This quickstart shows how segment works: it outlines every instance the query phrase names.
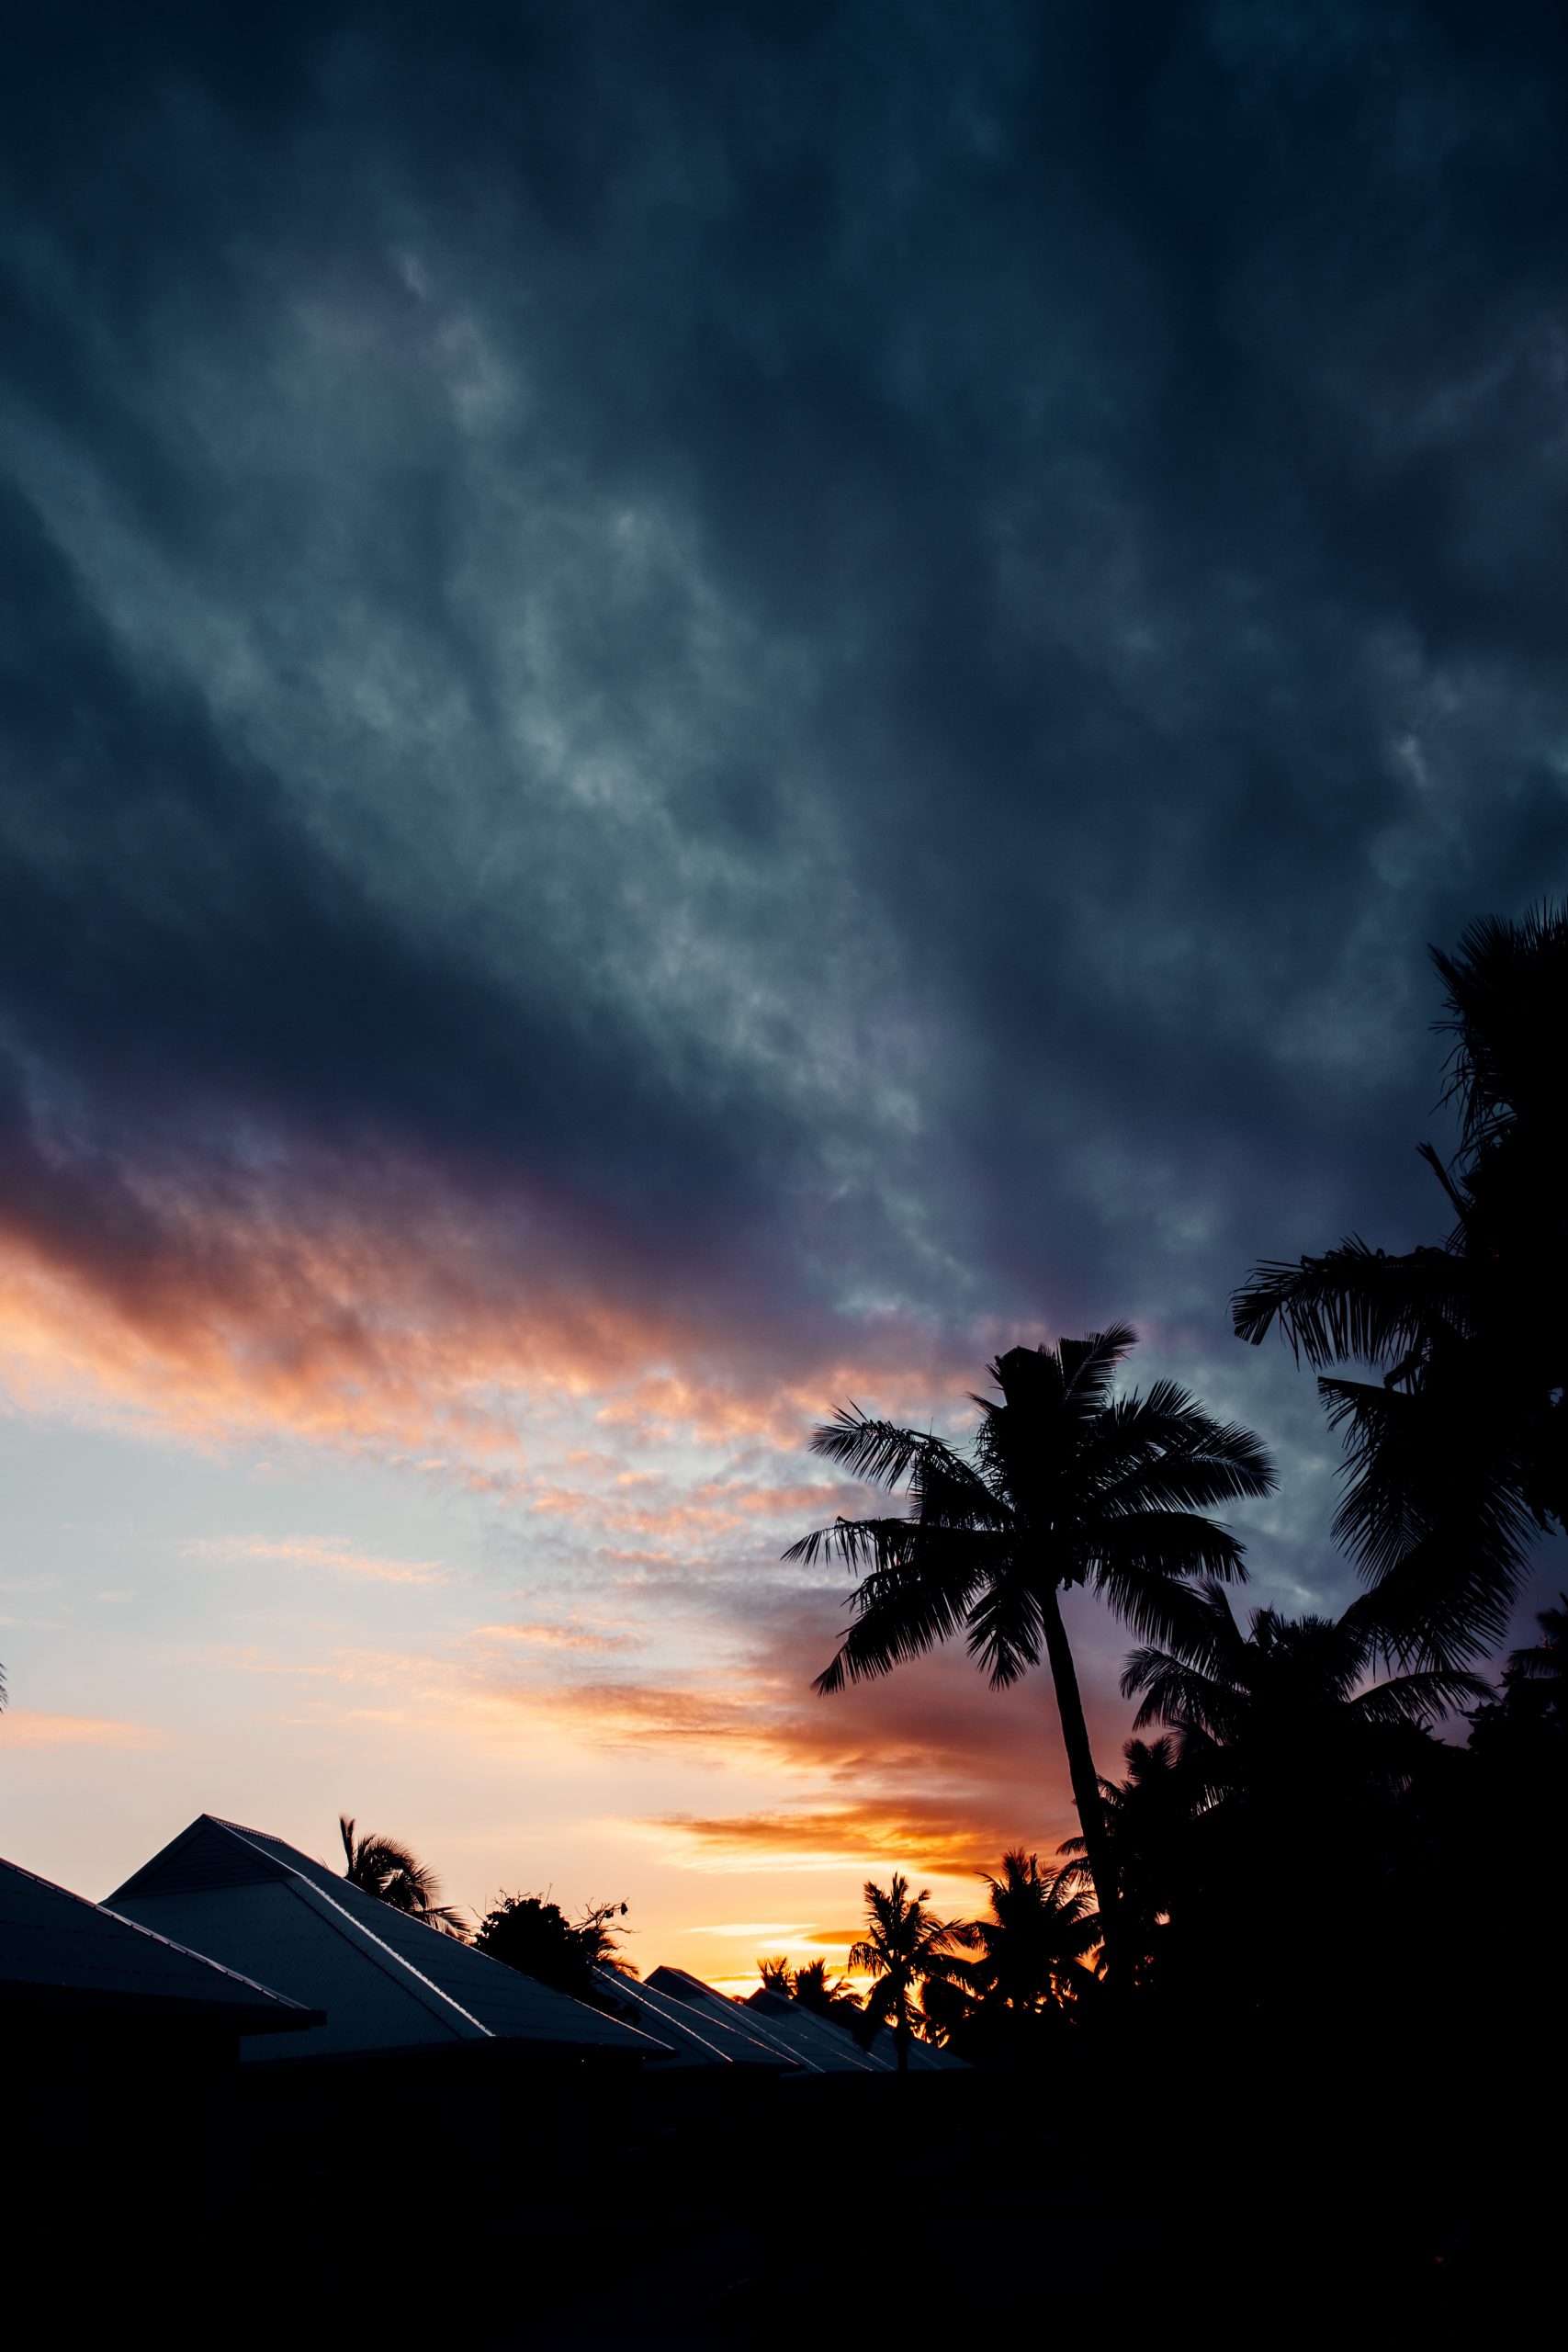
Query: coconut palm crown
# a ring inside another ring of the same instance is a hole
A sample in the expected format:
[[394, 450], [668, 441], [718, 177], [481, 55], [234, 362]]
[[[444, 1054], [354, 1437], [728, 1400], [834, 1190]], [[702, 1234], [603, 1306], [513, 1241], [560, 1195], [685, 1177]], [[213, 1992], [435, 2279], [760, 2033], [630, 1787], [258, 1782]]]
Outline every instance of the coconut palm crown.
[[1045, 1657], [1052, 1670], [1074, 1795], [1109, 1937], [1115, 1883], [1102, 1834], [1100, 1790], [1058, 1593], [1078, 1584], [1100, 1595], [1145, 1641], [1175, 1642], [1193, 1606], [1191, 1579], [1243, 1577], [1242, 1544], [1205, 1513], [1212, 1506], [1270, 1492], [1275, 1474], [1259, 1440], [1240, 1426], [1213, 1419], [1177, 1384], [1161, 1379], [1146, 1394], [1111, 1395], [1113, 1374], [1137, 1340], [1127, 1325], [1089, 1337], [1010, 1350], [990, 1367], [1000, 1398], [976, 1397], [981, 1422], [966, 1454], [934, 1437], [846, 1408], [814, 1435], [813, 1450], [858, 1477], [897, 1488], [908, 1481], [911, 1508], [904, 1516], [840, 1520], [799, 1541], [784, 1556], [807, 1562], [836, 1554], [859, 1577], [851, 1600], [855, 1618], [816, 1688], [826, 1694], [917, 1657], [958, 1633], [995, 1688], [1010, 1684]]
[[439, 1883], [434, 1871], [399, 1841], [377, 1833], [357, 1834], [355, 1819], [340, 1815], [340, 1831], [345, 1856], [345, 1878], [353, 1884], [393, 1908], [449, 1934], [463, 1938], [466, 1928], [459, 1909], [441, 1903]]
[[899, 2072], [907, 2071], [909, 2046], [919, 2012], [916, 2004], [917, 1989], [927, 1981], [948, 1982], [958, 1973], [959, 1958], [954, 1947], [973, 1940], [968, 1923], [939, 1920], [928, 1908], [929, 1889], [910, 1896], [908, 1879], [895, 1871], [886, 1890], [869, 1881], [863, 1888], [866, 1908], [865, 1933], [847, 1952], [847, 1968], [874, 1979], [862, 2008], [863, 2024], [870, 2030], [886, 2022], [892, 2028]]

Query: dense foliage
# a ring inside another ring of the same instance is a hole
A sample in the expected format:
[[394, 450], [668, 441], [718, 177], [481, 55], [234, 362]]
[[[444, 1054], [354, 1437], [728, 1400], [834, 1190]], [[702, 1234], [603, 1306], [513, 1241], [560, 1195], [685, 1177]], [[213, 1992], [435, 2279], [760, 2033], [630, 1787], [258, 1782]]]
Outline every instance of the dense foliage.
[[472, 1939], [478, 1950], [558, 1990], [597, 2006], [602, 1998], [593, 1972], [606, 1967], [635, 1974], [620, 1953], [620, 1938], [612, 1922], [626, 1916], [626, 1903], [590, 1905], [577, 1922], [570, 1922], [558, 1905], [542, 1895], [525, 1894], [501, 1895], [480, 1922]]

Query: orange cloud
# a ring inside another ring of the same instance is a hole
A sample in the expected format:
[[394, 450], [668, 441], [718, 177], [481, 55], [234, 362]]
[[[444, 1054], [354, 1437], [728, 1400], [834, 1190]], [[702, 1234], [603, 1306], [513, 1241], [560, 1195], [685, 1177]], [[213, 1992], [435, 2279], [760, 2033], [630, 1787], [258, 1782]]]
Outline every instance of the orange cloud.
[[660, 1816], [653, 1826], [673, 1831], [704, 1856], [749, 1867], [897, 1868], [919, 1876], [971, 1876], [994, 1868], [1007, 1844], [1019, 1842], [1015, 1830], [1002, 1818], [957, 1804], [906, 1803], [890, 1808], [872, 1802], [819, 1810], [761, 1813], [705, 1818], [682, 1815]]
[[184, 1547], [188, 1555], [208, 1558], [277, 1562], [296, 1566], [322, 1568], [375, 1581], [417, 1585], [440, 1585], [452, 1582], [452, 1572], [431, 1561], [407, 1561], [367, 1554], [352, 1545], [306, 1538], [279, 1540], [236, 1536], [193, 1540]]
[[[795, 1446], [804, 1429], [846, 1395], [874, 1396], [890, 1410], [926, 1409], [972, 1373], [976, 1337], [957, 1346], [897, 1316], [860, 1318], [852, 1334], [804, 1329], [627, 1264], [625, 1250], [585, 1221], [413, 1161], [299, 1152], [268, 1177], [118, 1170], [19, 1187], [0, 1207], [0, 1344], [17, 1400], [156, 1422], [203, 1442], [272, 1428], [332, 1443], [409, 1449], [435, 1467], [457, 1459], [484, 1477], [526, 1446], [521, 1398], [592, 1399], [605, 1430], [669, 1431], [707, 1442]], [[792, 1490], [711, 1487], [690, 1503], [713, 1526], [791, 1507]], [[535, 1496], [538, 1510], [576, 1509], [568, 1488]]]
[[505, 1623], [481, 1625], [474, 1629], [470, 1639], [552, 1650], [609, 1653], [640, 1647], [642, 1637], [627, 1630], [604, 1630], [600, 1628], [550, 1623]]

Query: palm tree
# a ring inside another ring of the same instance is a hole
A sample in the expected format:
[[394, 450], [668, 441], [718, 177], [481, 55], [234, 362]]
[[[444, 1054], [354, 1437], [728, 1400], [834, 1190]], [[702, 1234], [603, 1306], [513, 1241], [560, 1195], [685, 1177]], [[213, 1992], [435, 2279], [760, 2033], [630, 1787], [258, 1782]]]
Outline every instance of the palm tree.
[[[1358, 1932], [1364, 1947], [1389, 1891], [1391, 1859], [1399, 1843], [1399, 1801], [1412, 1777], [1436, 1753], [1428, 1728], [1443, 1713], [1487, 1690], [1474, 1675], [1434, 1666], [1376, 1679], [1376, 1669], [1398, 1640], [1373, 1594], [1360, 1598], [1338, 1620], [1257, 1611], [1244, 1633], [1223, 1586], [1211, 1582], [1175, 1647], [1144, 1646], [1128, 1657], [1122, 1692], [1143, 1698], [1134, 1728], [1165, 1724], [1179, 1736], [1180, 1769], [1197, 1791], [1197, 1815], [1186, 1849], [1189, 1915], [1204, 1914], [1210, 1943], [1235, 1960], [1250, 1952], [1258, 1988], [1312, 1985], [1314, 2002]], [[1303, 1901], [1303, 1872], [1326, 1834], [1333, 1841], [1336, 1902], [1313, 1907]]]
[[[1193, 1823], [1205, 1799], [1202, 1782], [1180, 1756], [1173, 1735], [1152, 1739], [1130, 1738], [1122, 1749], [1128, 1775], [1120, 1782], [1102, 1780], [1100, 1792], [1127, 1963], [1135, 1983], [1145, 1984], [1164, 1975], [1162, 1957], [1168, 1952], [1172, 1913], [1185, 1910], [1191, 1890]], [[1082, 1838], [1066, 1839], [1060, 1851], [1074, 1857], [1066, 1871], [1074, 1879], [1087, 1875]]]
[[868, 1973], [874, 1981], [862, 2011], [868, 2030], [886, 2023], [892, 2026], [899, 2073], [906, 2072], [917, 2010], [916, 1989], [928, 1980], [945, 1981], [953, 1975], [958, 1957], [952, 1947], [968, 1941], [967, 1923], [940, 1921], [925, 1908], [930, 1900], [929, 1889], [910, 1897], [908, 1879], [895, 1871], [887, 1890], [867, 1881], [863, 1889], [866, 1910], [866, 1934], [850, 1949], [846, 1963], [852, 1972]]
[[346, 1859], [345, 1877], [349, 1883], [402, 1913], [446, 1933], [461, 1938], [467, 1932], [460, 1910], [439, 1902], [439, 1884], [432, 1869], [417, 1860], [409, 1849], [392, 1838], [371, 1833], [357, 1838], [354, 1817], [340, 1816], [340, 1832]]
[[1175, 1383], [1157, 1381], [1147, 1395], [1111, 1396], [1111, 1378], [1137, 1336], [1120, 1324], [1099, 1335], [1007, 1351], [990, 1369], [1001, 1399], [974, 1398], [982, 1416], [968, 1460], [938, 1439], [846, 1408], [814, 1435], [812, 1449], [860, 1477], [896, 1487], [907, 1478], [913, 1506], [907, 1517], [840, 1520], [797, 1543], [784, 1557], [809, 1561], [835, 1552], [860, 1576], [852, 1601], [856, 1619], [816, 1688], [826, 1694], [921, 1655], [960, 1629], [994, 1688], [1011, 1684], [1044, 1654], [1049, 1662], [1075, 1801], [1108, 1939], [1114, 1939], [1114, 1873], [1105, 1843], [1099, 1783], [1058, 1593], [1066, 1586], [1088, 1585], [1145, 1637], [1173, 1638], [1191, 1603], [1190, 1577], [1244, 1576], [1238, 1539], [1201, 1513], [1210, 1505], [1270, 1492], [1275, 1475], [1258, 1439], [1238, 1426], [1214, 1421]]
[[981, 2004], [1023, 2018], [1064, 2009], [1096, 1991], [1096, 1979], [1086, 1959], [1100, 1939], [1100, 1921], [1070, 1870], [1042, 1869], [1037, 1856], [1019, 1849], [1004, 1854], [1000, 1877], [986, 1876], [990, 1916], [972, 1923], [972, 1936], [980, 1956], [963, 1964], [964, 1982]]
[[[1433, 950], [1450, 1016], [1439, 1025], [1455, 1037], [1448, 1094], [1461, 1111], [1461, 1151], [1447, 1168], [1429, 1144], [1420, 1147], [1457, 1221], [1443, 1242], [1392, 1255], [1353, 1235], [1323, 1255], [1259, 1264], [1232, 1301], [1237, 1335], [1257, 1344], [1274, 1328], [1315, 1369], [1331, 1423], [1345, 1433], [1349, 1483], [1335, 1529], [1372, 1584], [1386, 1588], [1408, 1657], [1457, 1664], [1500, 1637], [1535, 1536], [1568, 1518], [1568, 1227], [1563, 1208], [1563, 1047], [1568, 1036], [1568, 911], [1543, 907], [1517, 923], [1486, 919], [1468, 927], [1453, 957]], [[1332, 1367], [1359, 1363], [1382, 1375], [1376, 1382], [1339, 1377]]]
[[1541, 1630], [1541, 1640], [1537, 1644], [1514, 1649], [1509, 1656], [1509, 1672], [1519, 1682], [1545, 1685], [1545, 1705], [1560, 1718], [1568, 1722], [1568, 1593], [1559, 1593], [1560, 1605], [1539, 1611], [1536, 1622]]
[[803, 1964], [795, 1970], [789, 1989], [792, 1999], [813, 2014], [835, 2022], [848, 2022], [850, 2018], [860, 2016], [861, 1999], [842, 1978], [829, 1984], [826, 1961], [819, 1959]]
[[1465, 1700], [1489, 1695], [1487, 1686], [1470, 1672], [1438, 1666], [1374, 1679], [1376, 1667], [1397, 1639], [1371, 1595], [1358, 1600], [1337, 1621], [1311, 1614], [1292, 1621], [1268, 1608], [1255, 1611], [1244, 1634], [1223, 1585], [1209, 1582], [1175, 1649], [1146, 1645], [1132, 1652], [1121, 1679], [1123, 1695], [1143, 1697], [1134, 1728], [1162, 1723], [1180, 1733], [1182, 1758], [1200, 1770], [1209, 1798], [1299, 1785], [1312, 1808], [1321, 1813], [1335, 1789], [1402, 1775], [1412, 1751], [1410, 1737]]
[[757, 1963], [761, 1990], [784, 1998], [792, 1997], [794, 1990], [794, 1974], [786, 1955], [772, 1957], [760, 1957]]

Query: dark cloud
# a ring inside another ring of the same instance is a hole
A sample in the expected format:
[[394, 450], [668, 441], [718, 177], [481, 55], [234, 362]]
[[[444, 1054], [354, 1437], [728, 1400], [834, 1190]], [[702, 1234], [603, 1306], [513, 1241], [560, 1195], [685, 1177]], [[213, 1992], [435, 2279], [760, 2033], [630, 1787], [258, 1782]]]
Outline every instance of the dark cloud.
[[176, 1263], [193, 1228], [254, 1259], [256, 1222], [361, 1212], [409, 1251], [479, 1232], [502, 1299], [538, 1270], [654, 1322], [678, 1297], [684, 1344], [835, 1361], [877, 1315], [955, 1336], [984, 1318], [1145, 1317], [1179, 1357], [1222, 1348], [1224, 1294], [1251, 1260], [1362, 1227], [1400, 1243], [1436, 1216], [1411, 1152], [1438, 1090], [1424, 943], [1564, 884], [1563, 685], [1568, 35], [1543, 8], [1342, 4], [1325, 6], [672, 8], [23, 12], [6, 75], [0, 317], [5, 362], [4, 1193], [13, 1239], [129, 1304], [127, 1267]]

